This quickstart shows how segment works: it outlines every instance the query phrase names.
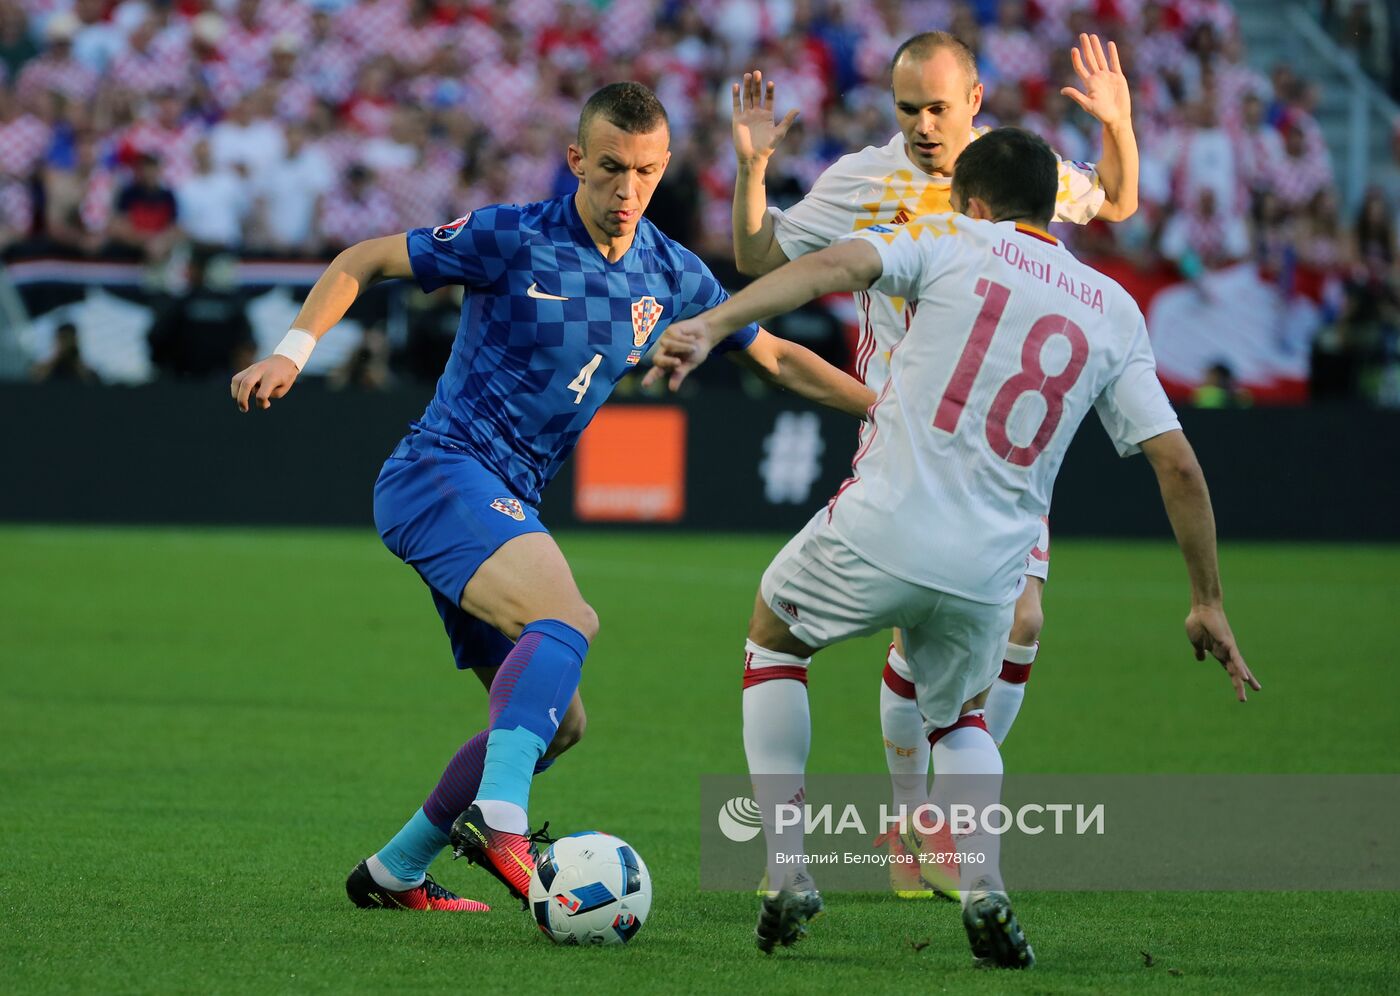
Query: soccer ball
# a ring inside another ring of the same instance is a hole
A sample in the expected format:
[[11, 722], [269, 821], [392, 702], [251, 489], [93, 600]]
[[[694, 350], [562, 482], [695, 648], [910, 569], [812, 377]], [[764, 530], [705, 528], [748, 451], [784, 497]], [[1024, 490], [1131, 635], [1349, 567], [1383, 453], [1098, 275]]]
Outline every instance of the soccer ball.
[[601, 945], [626, 943], [636, 935], [648, 914], [653, 892], [648, 869], [636, 851], [618, 837], [594, 831], [583, 831], [557, 840], [540, 856], [530, 882], [529, 899], [533, 915], [542, 932], [561, 945]]

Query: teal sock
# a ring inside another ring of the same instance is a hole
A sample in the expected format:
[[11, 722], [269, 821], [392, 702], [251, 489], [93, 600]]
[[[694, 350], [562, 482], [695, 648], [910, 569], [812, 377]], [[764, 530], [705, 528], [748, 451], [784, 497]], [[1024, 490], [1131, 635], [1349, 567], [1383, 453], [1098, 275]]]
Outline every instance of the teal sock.
[[547, 745], [539, 736], [522, 727], [510, 729], [495, 729], [488, 735], [487, 754], [477, 800], [489, 800], [511, 803], [527, 813], [531, 782], [537, 763], [544, 753]]
[[406, 883], [416, 883], [421, 881], [428, 868], [441, 849], [448, 844], [448, 836], [433, 824], [421, 807], [394, 837], [378, 852], [377, 857], [391, 874]]
[[490, 727], [483, 773], [476, 801], [490, 827], [512, 833], [526, 833], [528, 824], [528, 801], [532, 776], [579, 686], [582, 664], [588, 650], [588, 641], [578, 629], [558, 619], [538, 619], [527, 624], [493, 680], [490, 696]]

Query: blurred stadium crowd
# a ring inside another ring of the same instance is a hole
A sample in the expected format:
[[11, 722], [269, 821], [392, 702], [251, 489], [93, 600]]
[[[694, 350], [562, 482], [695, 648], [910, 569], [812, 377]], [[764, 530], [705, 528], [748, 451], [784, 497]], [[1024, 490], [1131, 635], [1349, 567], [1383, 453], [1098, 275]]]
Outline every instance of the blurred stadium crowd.
[[[1318, 89], [1286, 63], [1266, 75], [1248, 66], [1234, 11], [1225, 0], [720, 0], [704, 6], [672, 0], [227, 0], [0, 0], [0, 248], [10, 260], [54, 253], [165, 265], [216, 252], [279, 258], [322, 257], [360, 239], [449, 220], [480, 204], [537, 199], [573, 189], [562, 155], [583, 98], [600, 82], [633, 77], [654, 87], [671, 113], [675, 157], [649, 214], [667, 233], [698, 250], [727, 280], [733, 157], [728, 135], [729, 83], [754, 66], [778, 83], [779, 111], [798, 106], [802, 119], [769, 169], [768, 196], [779, 204], [797, 200], [832, 159], [894, 133], [887, 62], [900, 41], [919, 30], [945, 26], [973, 46], [988, 93], [981, 124], [1020, 124], [1045, 136], [1065, 158], [1091, 160], [1097, 156], [1097, 129], [1057, 91], [1073, 79], [1068, 47], [1081, 30], [1116, 39], [1131, 83], [1142, 159], [1141, 209], [1130, 222], [1064, 233], [1080, 252], [1143, 268], [1170, 267], [1188, 280], [1251, 260], [1265, 279], [1316, 304], [1334, 356], [1394, 354], [1399, 285], [1395, 231], [1400, 199], [1400, 129], [1395, 134], [1395, 161], [1354, 212], [1343, 210], [1315, 113]], [[1330, 12], [1381, 74], [1392, 64], [1369, 54], [1378, 35], [1365, 2]], [[1347, 392], [1354, 378], [1343, 369], [1338, 391]]]

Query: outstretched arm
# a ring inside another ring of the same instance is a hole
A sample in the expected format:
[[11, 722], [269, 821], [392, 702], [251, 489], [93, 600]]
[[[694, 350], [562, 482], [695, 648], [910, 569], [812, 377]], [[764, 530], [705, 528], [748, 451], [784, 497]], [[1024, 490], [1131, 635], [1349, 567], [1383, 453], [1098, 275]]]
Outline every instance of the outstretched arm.
[[1172, 430], [1142, 442], [1141, 448], [1156, 474], [1165, 508], [1186, 562], [1191, 589], [1191, 608], [1185, 623], [1188, 637], [1199, 661], [1209, 652], [1220, 662], [1229, 675], [1239, 701], [1247, 701], [1246, 688], [1260, 690], [1260, 685], [1248, 668], [1237, 646], [1224, 610], [1218, 566], [1215, 526], [1209, 494], [1203, 474], [1192, 448], [1180, 430]]
[[745, 350], [731, 354], [736, 362], [750, 369], [763, 379], [814, 402], [863, 419], [876, 399], [875, 393], [859, 381], [832, 365], [804, 346], [775, 336], [761, 328], [756, 338]]
[[1122, 221], [1132, 216], [1138, 208], [1139, 156], [1132, 124], [1130, 90], [1120, 62], [1116, 45], [1110, 40], [1106, 54], [1098, 35], [1081, 34], [1079, 47], [1071, 49], [1071, 61], [1085, 88], [1064, 87], [1060, 92], [1101, 123], [1103, 152], [1096, 166], [1106, 196], [1097, 216], [1107, 221]]
[[341, 252], [330, 264], [312, 288], [299, 311], [289, 337], [298, 340], [289, 351], [298, 354], [300, 362], [278, 347], [278, 351], [235, 375], [230, 386], [232, 396], [240, 411], [247, 412], [253, 400], [260, 409], [270, 409], [272, 399], [282, 397], [290, 390], [316, 341], [341, 320], [348, 309], [365, 289], [382, 280], [412, 276], [406, 233], [361, 242]]
[[790, 111], [779, 123], [773, 117], [775, 84], [770, 81], [765, 84], [761, 72], [756, 70], [732, 86], [733, 111], [732, 131], [737, 161], [737, 170], [732, 209], [733, 238], [736, 268], [745, 275], [758, 276], [769, 272], [787, 262], [787, 257], [775, 236], [773, 217], [767, 211], [765, 181], [767, 165], [772, 154], [798, 116], [797, 110]]
[[714, 345], [731, 333], [770, 316], [795, 310], [813, 299], [829, 293], [867, 289], [882, 274], [883, 264], [878, 250], [864, 239], [853, 239], [804, 256], [763, 277], [713, 309], [669, 326], [658, 342], [644, 385], [651, 385], [666, 375], [670, 389], [676, 390], [692, 370], [705, 360]]

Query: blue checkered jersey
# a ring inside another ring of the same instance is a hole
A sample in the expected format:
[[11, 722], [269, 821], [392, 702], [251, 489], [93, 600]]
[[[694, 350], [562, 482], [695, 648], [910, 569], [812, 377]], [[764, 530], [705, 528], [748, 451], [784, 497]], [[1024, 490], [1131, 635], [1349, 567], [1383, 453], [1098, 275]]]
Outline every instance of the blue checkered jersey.
[[[633, 368], [669, 322], [693, 316], [720, 304], [728, 296], [703, 262], [642, 218], [629, 251], [612, 264], [595, 247], [570, 194], [540, 203], [487, 206], [445, 226], [409, 230], [407, 242], [414, 277], [426, 292], [451, 283], [466, 286], [462, 316], [448, 363], [429, 406], [415, 426], [465, 448], [510, 485], [517, 497], [534, 505], [618, 380]], [[715, 351], [748, 348], [758, 331], [755, 324], [727, 338]]]

